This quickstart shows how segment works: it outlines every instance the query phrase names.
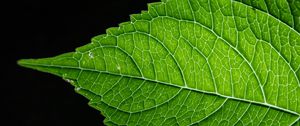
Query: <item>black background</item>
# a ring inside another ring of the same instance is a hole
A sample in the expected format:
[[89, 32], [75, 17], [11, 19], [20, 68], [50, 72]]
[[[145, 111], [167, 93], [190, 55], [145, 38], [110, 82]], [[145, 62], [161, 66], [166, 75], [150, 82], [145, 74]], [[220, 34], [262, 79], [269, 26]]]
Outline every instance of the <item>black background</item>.
[[16, 60], [26, 58], [38, 58], [54, 56], [63, 53], [73, 51], [77, 47], [87, 44], [93, 36], [105, 33], [105, 29], [118, 26], [118, 24], [129, 20], [129, 14], [139, 13], [143, 10], [147, 10], [147, 3], [160, 0], [101, 0], [88, 1], [86, 0], [76, 1], [34, 0], [25, 0], [23, 1], [11, 1], [7, 4], [1, 4], [1, 11], [2, 15], [1, 24], [1, 65], [1, 83], [0, 81], [1, 97], [0, 104], [5, 106], [1, 108], [0, 125], [37, 126], [96, 126], [103, 125], [103, 118], [99, 111], [89, 107], [87, 104], [88, 100], [74, 92], [74, 88], [69, 84], [58, 77], [17, 66]]

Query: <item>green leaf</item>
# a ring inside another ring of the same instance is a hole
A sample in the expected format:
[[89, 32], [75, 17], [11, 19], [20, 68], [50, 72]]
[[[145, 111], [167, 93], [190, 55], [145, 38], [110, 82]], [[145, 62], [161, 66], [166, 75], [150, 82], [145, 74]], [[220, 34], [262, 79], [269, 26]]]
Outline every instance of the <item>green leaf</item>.
[[300, 32], [300, 1], [298, 0], [279, 0], [275, 1], [269, 0], [254, 0], [256, 1], [250, 0], [236, 0], [253, 7], [253, 8], [258, 9], [261, 11], [268, 13], [272, 16], [280, 20], [284, 23], [295, 29], [296, 31]]
[[75, 86], [76, 91], [90, 100], [89, 105], [100, 111], [106, 118], [104, 122], [107, 125], [300, 125], [300, 33], [300, 2], [296, 0], [259, 0], [255, 1], [247, 0], [163, 0], [162, 2], [149, 4], [148, 11], [144, 11], [140, 14], [131, 15], [131, 22], [121, 23], [118, 28], [109, 28], [106, 34], [94, 37], [90, 44], [77, 48], [75, 52], [68, 53], [50, 58], [21, 60], [17, 62], [22, 66], [54, 74], [63, 78]]

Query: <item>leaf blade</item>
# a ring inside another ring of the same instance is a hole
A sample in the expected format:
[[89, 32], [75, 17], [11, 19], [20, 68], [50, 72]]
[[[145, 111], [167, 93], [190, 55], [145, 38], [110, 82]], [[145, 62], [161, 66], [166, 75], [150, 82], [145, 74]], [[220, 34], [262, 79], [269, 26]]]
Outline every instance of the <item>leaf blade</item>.
[[[138, 15], [132, 15], [131, 22], [121, 24], [119, 28], [112, 28], [107, 30], [107, 34], [93, 38], [92, 43], [77, 49], [75, 53], [71, 53], [57, 57], [39, 60], [22, 60], [18, 63], [24, 66], [55, 74], [67, 79], [71, 79], [78, 90], [85, 90], [85, 94], [89, 94], [97, 99], [90, 98], [92, 106], [103, 112], [107, 116], [106, 123], [122, 125], [132, 123], [132, 125], [139, 124], [177, 124], [181, 125], [215, 123], [217, 118], [229, 120], [222, 120], [228, 125], [250, 123], [264, 123], [271, 124], [265, 118], [276, 120], [280, 124], [290, 124], [297, 120], [300, 111], [299, 102], [299, 73], [300, 59], [297, 51], [299, 47], [299, 33], [277, 19], [261, 11], [254, 10], [250, 7], [238, 2], [222, 1], [210, 1], [205, 4], [195, 1], [191, 2], [186, 0], [170, 0], [163, 3], [149, 4], [149, 11]], [[235, 112], [236, 108], [243, 106], [238, 115], [224, 116], [220, 112]], [[193, 8], [191, 3], [199, 3], [198, 8], [210, 11], [210, 14], [205, 14], [205, 11], [198, 12], [197, 8]], [[255, 122], [250, 118], [258, 114], [260, 118]], [[212, 17], [199, 18], [203, 15], [209, 15]], [[200, 103], [205, 109], [199, 109]], [[259, 113], [256, 108], [264, 112]], [[139, 121], [142, 116], [145, 120]], [[157, 90], [164, 92], [158, 94]], [[197, 113], [194, 118], [193, 111]]]

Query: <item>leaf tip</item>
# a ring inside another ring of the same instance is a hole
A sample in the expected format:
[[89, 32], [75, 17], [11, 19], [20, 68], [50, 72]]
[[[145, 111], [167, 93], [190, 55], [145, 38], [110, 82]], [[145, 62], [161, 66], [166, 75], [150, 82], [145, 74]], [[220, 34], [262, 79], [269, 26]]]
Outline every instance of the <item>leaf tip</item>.
[[17, 64], [20, 66], [28, 68], [33, 68], [34, 59], [21, 59], [17, 61]]
[[44, 72], [55, 74], [57, 74], [57, 70], [56, 72], [55, 68], [53, 68], [47, 67], [50, 65], [47, 63], [48, 59], [47, 58], [43, 58], [41, 59], [21, 59], [17, 61], [17, 63], [19, 66], [35, 70], [39, 71]]

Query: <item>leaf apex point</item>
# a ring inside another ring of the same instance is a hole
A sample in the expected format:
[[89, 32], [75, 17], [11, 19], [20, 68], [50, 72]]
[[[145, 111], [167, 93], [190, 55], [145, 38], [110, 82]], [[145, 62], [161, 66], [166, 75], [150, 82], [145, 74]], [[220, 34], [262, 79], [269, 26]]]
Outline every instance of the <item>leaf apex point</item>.
[[34, 62], [37, 60], [35, 59], [21, 59], [17, 61], [17, 64], [20, 66], [27, 68], [35, 69], [34, 64]]
[[21, 66], [24, 66], [32, 61], [32, 59], [19, 59], [21, 60], [17, 60], [17, 64]]

